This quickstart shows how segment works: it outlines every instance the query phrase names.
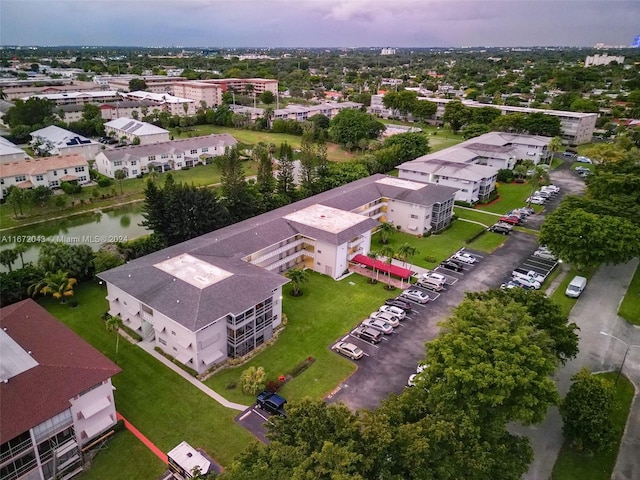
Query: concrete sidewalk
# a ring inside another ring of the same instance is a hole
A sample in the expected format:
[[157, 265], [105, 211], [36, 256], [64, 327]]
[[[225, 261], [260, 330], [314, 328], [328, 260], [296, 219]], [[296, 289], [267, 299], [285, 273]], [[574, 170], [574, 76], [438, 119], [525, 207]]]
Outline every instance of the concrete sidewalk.
[[244, 411], [249, 408], [249, 406], [238, 404], [227, 400], [219, 394], [195, 378], [190, 375], [182, 369], [154, 350], [154, 344], [150, 342], [139, 342], [138, 346], [164, 364], [194, 386], [224, 407], [240, 411]]

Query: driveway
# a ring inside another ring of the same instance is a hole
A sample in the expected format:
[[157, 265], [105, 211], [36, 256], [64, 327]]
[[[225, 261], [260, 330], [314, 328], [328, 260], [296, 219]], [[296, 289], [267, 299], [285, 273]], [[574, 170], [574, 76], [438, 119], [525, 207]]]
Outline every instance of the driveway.
[[[606, 371], [619, 369], [625, 350], [625, 345], [611, 338], [600, 334], [601, 331], [614, 335], [631, 344], [640, 344], [640, 329], [631, 326], [617, 315], [618, 306], [626, 291], [639, 261], [635, 260], [623, 265], [600, 267], [575, 305], [570, 314], [569, 321], [574, 322], [580, 327], [580, 351], [577, 357], [558, 370], [554, 377], [561, 395], [565, 396], [570, 386], [572, 376], [584, 367], [592, 371]], [[545, 421], [531, 427], [516, 426], [510, 429], [513, 433], [526, 435], [530, 438], [535, 454], [534, 460], [523, 479], [528, 480], [549, 479], [559, 451], [563, 443], [562, 424], [557, 408], [551, 408]], [[617, 480], [637, 480], [640, 475], [640, 402], [636, 394], [613, 477]], [[624, 371], [638, 388], [640, 384], [640, 349], [631, 349], [625, 362]]]

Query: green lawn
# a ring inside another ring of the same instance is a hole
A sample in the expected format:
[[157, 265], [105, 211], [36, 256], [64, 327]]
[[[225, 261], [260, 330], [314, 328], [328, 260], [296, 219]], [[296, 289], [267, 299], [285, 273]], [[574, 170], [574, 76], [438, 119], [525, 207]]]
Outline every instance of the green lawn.
[[563, 158], [553, 157], [550, 168], [553, 170], [557, 168], [563, 164], [564, 162]]
[[[615, 394], [616, 404], [614, 416], [614, 423], [618, 434], [615, 444], [602, 452], [592, 454], [574, 451], [565, 442], [555, 463], [552, 475], [552, 480], [607, 480], [611, 478], [623, 432], [626, 424], [629, 411], [634, 395], [634, 387], [625, 377], [621, 377], [617, 385]], [[617, 373], [601, 374], [614, 381]]]
[[623, 300], [620, 306], [618, 314], [630, 323], [637, 325], [640, 325], [640, 265], [637, 269]]
[[[98, 208], [104, 208], [116, 203], [127, 202], [134, 200], [140, 200], [144, 198], [145, 179], [132, 178], [122, 181], [122, 194], [120, 189], [120, 185], [116, 180], [111, 186], [103, 188], [96, 186], [84, 187], [81, 193], [73, 196], [62, 194], [68, 205], [62, 209], [55, 206], [53, 200], [45, 207], [28, 207], [23, 210], [25, 217], [18, 220], [13, 217], [14, 212], [11, 206], [5, 203], [0, 206], [0, 225], [3, 229], [22, 225], [36, 221], [40, 221], [63, 215], [73, 214]], [[218, 167], [212, 164], [210, 165], [202, 165], [186, 170], [177, 170], [171, 172], [176, 181], [201, 186], [215, 184], [220, 182], [221, 173]], [[257, 174], [257, 167], [254, 162], [244, 162], [244, 168], [247, 176]], [[115, 188], [116, 196], [103, 199], [93, 199], [93, 192], [97, 191], [100, 195], [110, 195]], [[163, 185], [167, 174], [159, 174], [159, 186]], [[69, 206], [72, 201], [77, 204], [73, 207]], [[79, 205], [81, 199], [84, 203], [83, 205]]]
[[[212, 134], [229, 133], [241, 143], [249, 145], [254, 145], [260, 143], [268, 144], [273, 143], [278, 147], [282, 143], [286, 142], [294, 148], [299, 148], [302, 136], [280, 133], [274, 133], [267, 131], [257, 131], [212, 125], [197, 125], [192, 127], [180, 128], [180, 134], [177, 128], [171, 129], [171, 134], [176, 138], [185, 138]], [[327, 157], [330, 161], [341, 162], [349, 161], [361, 155], [359, 152], [355, 153], [347, 152], [338, 145], [331, 143], [327, 143]]]
[[[565, 291], [569, 283], [576, 275], [583, 276], [589, 280], [594, 273], [594, 269], [588, 269], [580, 270], [574, 267], [572, 267], [566, 276], [551, 296], [551, 299], [560, 306], [563, 314], [564, 315], [568, 316], [571, 310], [577, 301], [578, 299], [565, 296]], [[587, 283], [587, 289], [590, 287]]]
[[[504, 214], [509, 211], [526, 205], [525, 201], [532, 192], [530, 183], [519, 184], [515, 183], [500, 183], [498, 186], [499, 200], [489, 205], [478, 205], [477, 210], [485, 210], [491, 212]], [[542, 207], [537, 205], [532, 205], [531, 207], [538, 212], [542, 210]]]
[[280, 375], [284, 375], [296, 365], [311, 356], [317, 360], [300, 375], [284, 385], [282, 393], [289, 401], [307, 397], [322, 399], [355, 370], [355, 364], [329, 350], [333, 343], [380, 306], [385, 299], [395, 295], [383, 289], [383, 282], [371, 286], [363, 276], [352, 275], [338, 282], [326, 276], [309, 271], [309, 282], [302, 286], [303, 297], [289, 296], [290, 286], [283, 287], [283, 309], [288, 319], [287, 325], [275, 344], [262, 352], [246, 364], [235, 368], [226, 369], [209, 378], [205, 383], [232, 401], [247, 403], [254, 401], [254, 397], [243, 394], [240, 388], [226, 389], [229, 384], [238, 383], [241, 373], [250, 366], [261, 366], [266, 370], [268, 380], [276, 380]]
[[82, 480], [121, 480], [158, 478], [167, 468], [165, 464], [148, 449], [130, 432], [126, 430], [115, 434], [97, 454], [92, 461], [90, 468], [78, 477]]
[[492, 225], [497, 222], [500, 217], [490, 213], [478, 209], [472, 210], [465, 208], [458, 207], [454, 207], [454, 213], [460, 218], [480, 222], [488, 227]]
[[[229, 465], [235, 456], [253, 441], [252, 435], [232, 420], [238, 412], [223, 407], [138, 347], [121, 340], [117, 362], [123, 371], [114, 377], [117, 410], [162, 450], [166, 452], [184, 440], [195, 446], [201, 447], [223, 465]], [[50, 298], [43, 299], [42, 304], [55, 316], [108, 357], [115, 359], [115, 335], [107, 331], [100, 317], [108, 308], [105, 289], [95, 284], [85, 283], [78, 286], [75, 297], [79, 302], [79, 306], [73, 309]]]

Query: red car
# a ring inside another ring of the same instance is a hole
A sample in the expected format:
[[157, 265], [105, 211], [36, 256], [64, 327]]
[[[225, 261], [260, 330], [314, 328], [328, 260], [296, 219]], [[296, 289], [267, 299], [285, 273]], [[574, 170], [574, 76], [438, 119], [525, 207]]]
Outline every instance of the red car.
[[520, 219], [516, 217], [511, 217], [505, 216], [500, 218], [500, 222], [502, 222], [514, 225], [518, 225], [522, 222], [521, 221]]

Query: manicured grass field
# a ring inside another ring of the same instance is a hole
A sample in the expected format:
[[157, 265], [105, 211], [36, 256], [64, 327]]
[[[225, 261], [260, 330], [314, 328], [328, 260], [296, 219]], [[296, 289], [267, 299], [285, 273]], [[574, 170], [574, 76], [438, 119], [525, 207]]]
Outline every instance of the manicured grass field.
[[[408, 243], [416, 248], [419, 253], [409, 260], [409, 263], [429, 269], [433, 268], [456, 251], [463, 247], [474, 249], [489, 253], [493, 251], [506, 240], [505, 236], [494, 234], [484, 234], [468, 245], [465, 241], [484, 229], [482, 226], [472, 223], [455, 220], [451, 227], [441, 233], [422, 238], [400, 232], [394, 232], [389, 239], [389, 244], [397, 251], [402, 244]], [[378, 251], [384, 246], [379, 242], [379, 234], [372, 237], [371, 250]], [[429, 261], [431, 256], [436, 261]]]
[[[354, 274], [338, 282], [326, 276], [309, 271], [309, 282], [302, 285], [303, 296], [299, 297], [290, 297], [291, 286], [283, 286], [283, 309], [287, 316], [287, 325], [275, 344], [271, 346], [244, 365], [219, 372], [205, 382], [212, 388], [230, 400], [249, 404], [256, 399], [242, 393], [239, 384], [241, 373], [250, 366], [261, 366], [266, 370], [268, 380], [276, 380], [281, 375], [285, 375], [295, 366], [312, 355], [316, 361], [299, 376], [286, 383], [280, 393], [290, 401], [308, 397], [322, 399], [356, 369], [354, 363], [330, 350], [332, 345], [382, 304], [386, 298], [398, 295], [401, 291], [390, 292], [384, 289], [384, 283], [370, 285], [366, 278]], [[238, 383], [235, 389], [227, 389], [228, 384]]]
[[500, 217], [491, 213], [478, 209], [472, 210], [465, 208], [458, 207], [454, 207], [454, 213], [460, 218], [480, 222], [488, 227], [492, 225], [497, 222]]
[[[578, 299], [565, 296], [565, 291], [568, 285], [576, 275], [583, 276], [588, 279], [593, 275], [595, 269], [590, 269], [580, 270], [574, 267], [573, 266], [566, 276], [551, 296], [551, 299], [560, 306], [563, 314], [564, 315], [568, 316], [571, 310], [577, 301]], [[587, 289], [590, 287], [587, 283]]]
[[[552, 475], [552, 480], [607, 480], [611, 478], [621, 440], [634, 394], [634, 387], [626, 378], [621, 376], [617, 384], [615, 396], [616, 404], [614, 416], [614, 424], [618, 434], [616, 441], [612, 446], [601, 452], [593, 454], [575, 451], [565, 442], [555, 463]], [[601, 374], [615, 382], [616, 373]]]
[[620, 306], [618, 314], [630, 323], [637, 325], [640, 325], [640, 267], [638, 267], [622, 302]]
[[[244, 144], [253, 145], [260, 143], [268, 144], [272, 143], [279, 147], [282, 143], [286, 142], [294, 148], [299, 148], [302, 136], [280, 133], [274, 133], [267, 131], [257, 131], [218, 126], [214, 125], [199, 125], [186, 128], [181, 128], [179, 134], [177, 128], [171, 129], [171, 133], [176, 138], [187, 138], [191, 136], [200, 136], [212, 134], [228, 133], [240, 142]], [[350, 161], [362, 154], [359, 152], [347, 152], [338, 145], [331, 143], [327, 143], [327, 157], [330, 161], [341, 162]]]
[[[183, 440], [202, 448], [223, 465], [229, 465], [235, 456], [253, 441], [252, 435], [232, 420], [238, 412], [223, 407], [138, 347], [120, 339], [117, 363], [124, 370], [113, 378], [117, 410], [163, 451], [167, 452]], [[105, 289], [95, 284], [85, 283], [78, 286], [75, 297], [80, 303], [74, 310], [67, 304], [62, 305], [52, 298], [44, 298], [41, 303], [54, 315], [105, 355], [115, 360], [116, 334], [109, 333], [100, 317], [108, 308]], [[143, 478], [134, 476], [129, 478]]]
[[[532, 192], [532, 186], [528, 183], [521, 184], [515, 183], [500, 183], [498, 186], [498, 190], [500, 198], [498, 201], [489, 205], [478, 205], [476, 209], [503, 214], [514, 209], [526, 206], [526, 200]], [[542, 210], [542, 207], [537, 205], [531, 205], [532, 208], [538, 212]]]
[[165, 464], [139, 441], [133, 434], [125, 430], [114, 435], [93, 459], [89, 470], [81, 474], [78, 478], [82, 480], [121, 480], [158, 478], [167, 468]]

